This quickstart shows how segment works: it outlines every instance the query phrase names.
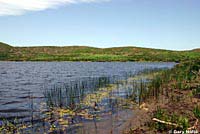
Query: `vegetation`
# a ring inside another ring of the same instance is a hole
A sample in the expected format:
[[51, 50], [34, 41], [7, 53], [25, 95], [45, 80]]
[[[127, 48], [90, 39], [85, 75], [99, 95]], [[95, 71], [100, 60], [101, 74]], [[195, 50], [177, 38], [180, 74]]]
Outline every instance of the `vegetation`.
[[[147, 83], [142, 80], [138, 83], [138, 79], [132, 84], [133, 88], [139, 89], [138, 96], [134, 94], [128, 95], [134, 97], [130, 100], [138, 100], [141, 110], [145, 109], [148, 112], [141, 116], [147, 114], [151, 119], [145, 118], [145, 120], [139, 119], [144, 124], [140, 124], [139, 129], [130, 128], [130, 133], [142, 133], [146, 132], [153, 133], [165, 133], [170, 130], [174, 129], [181, 130], [187, 130], [190, 128], [196, 129], [200, 131], [200, 122], [197, 121], [200, 117], [200, 53], [199, 49], [188, 51], [174, 51], [154, 49], [133, 47], [101, 48], [97, 48], [81, 46], [57, 47], [13, 47], [4, 43], [0, 43], [0, 60], [3, 61], [164, 61], [181, 62], [172, 69], [157, 72], [153, 72], [149, 82]], [[73, 89], [70, 87], [65, 87], [65, 91], [58, 87], [56, 87], [49, 91], [45, 90], [44, 95], [47, 99], [47, 104], [50, 108], [55, 107], [50, 114], [59, 115], [59, 120], [66, 115], [74, 117], [74, 114], [78, 111], [79, 115], [83, 116], [88, 115], [84, 118], [90, 118], [88, 113], [80, 107], [75, 107], [74, 102], [81, 102], [82, 99], [86, 103], [88, 103], [87, 107], [94, 104], [90, 100], [94, 100], [97, 102], [110, 93], [108, 90], [101, 90], [96, 94], [92, 92], [84, 98], [85, 94], [84, 90], [87, 84], [83, 82], [79, 85], [77, 84]], [[16, 127], [11, 122], [5, 121], [0, 123], [0, 131], [9, 132], [16, 132]], [[106, 78], [101, 78], [96, 81], [100, 84], [95, 84], [95, 81], [92, 81], [94, 90], [107, 86], [109, 82]], [[66, 119], [58, 122], [63, 125], [64, 127], [70, 124]], [[78, 93], [78, 98], [82, 98], [79, 101], [76, 99]], [[53, 123], [51, 129], [55, 128]], [[24, 125], [18, 128], [24, 128]], [[73, 93], [72, 91], [76, 91], [77, 93]], [[52, 116], [48, 116], [49, 120]], [[157, 119], [156, 121], [152, 119], [153, 118]], [[70, 98], [64, 100], [63, 98]]]
[[179, 130], [177, 129], [183, 130], [187, 130], [187, 129], [189, 126], [189, 122], [188, 118], [181, 115], [178, 115], [174, 114], [170, 115], [164, 110], [159, 107], [158, 107], [156, 111], [153, 116], [158, 119], [160, 119], [166, 121], [174, 123], [172, 124], [176, 124], [178, 125], [173, 125], [165, 124], [158, 122], [156, 122], [152, 124], [154, 128], [155, 127], [158, 131], [165, 131], [169, 129], [170, 127], [170, 129], [174, 129]]
[[193, 112], [195, 116], [195, 117], [200, 119], [200, 106], [196, 106], [193, 111]]
[[39, 47], [12, 47], [6, 44], [2, 43], [0, 43], [0, 60], [17, 61], [171, 61], [176, 62], [192, 60], [199, 58], [200, 58], [200, 54], [197, 48], [193, 51], [173, 51], [157, 49], [142, 48], [136, 47], [126, 47], [104, 48], [98, 48], [82, 46], [78, 46], [58, 47], [49, 46]]
[[9, 52], [11, 48], [12, 47], [8, 45], [0, 42], [0, 60], [5, 60], [9, 58]]
[[146, 87], [142, 93], [143, 101], [143, 105], [145, 104], [149, 106], [145, 106], [152, 109], [152, 112], [145, 113], [152, 119], [144, 120], [142, 121], [147, 123], [144, 124], [148, 124], [148, 129], [144, 127], [144, 125], [139, 126], [140, 129], [136, 128], [137, 129], [131, 129], [131, 133], [136, 133], [141, 132], [141, 128], [144, 129], [143, 132], [155, 133], [156, 132], [165, 133], [169, 131], [174, 129], [179, 130], [191, 130], [191, 129], [200, 131], [200, 123], [198, 119], [200, 118], [200, 82], [199, 84], [200, 78], [200, 60], [196, 59], [195, 61], [189, 61], [178, 64], [173, 68], [171, 70], [167, 70], [161, 71], [155, 75], [151, 81]]

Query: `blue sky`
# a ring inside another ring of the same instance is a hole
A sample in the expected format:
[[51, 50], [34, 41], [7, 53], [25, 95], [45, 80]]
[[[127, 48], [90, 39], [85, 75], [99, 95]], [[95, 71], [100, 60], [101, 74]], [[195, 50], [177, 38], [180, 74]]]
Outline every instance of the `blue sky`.
[[17, 0], [0, 0], [0, 41], [16, 46], [40, 46], [49, 45], [57, 46], [80, 45], [99, 47], [135, 46], [142, 47], [156, 48], [176, 50], [183, 50], [196, 48], [200, 48], [200, 0], [43, 0], [39, 3], [35, 0], [20, 0], [21, 2]]

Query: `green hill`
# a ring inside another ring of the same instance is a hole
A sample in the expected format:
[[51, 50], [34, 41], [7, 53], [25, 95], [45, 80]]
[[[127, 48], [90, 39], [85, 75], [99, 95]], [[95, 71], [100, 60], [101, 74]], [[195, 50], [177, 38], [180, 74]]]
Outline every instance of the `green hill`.
[[200, 48], [199, 49], [195, 49], [191, 51], [197, 52], [200, 52]]
[[51, 46], [35, 47], [12, 47], [4, 43], [0, 43], [0, 60], [17, 61], [174, 61], [176, 62], [190, 60], [200, 58], [200, 53], [196, 51], [175, 51], [156, 49], [145, 48], [133, 47], [125, 47], [103, 48], [98, 48], [83, 46], [77, 46], [55, 47]]
[[2, 42], [0, 42], [0, 51], [6, 50], [11, 48], [11, 46]]
[[11, 48], [12, 47], [7, 44], [0, 42], [0, 60], [4, 60], [8, 59], [10, 50]]

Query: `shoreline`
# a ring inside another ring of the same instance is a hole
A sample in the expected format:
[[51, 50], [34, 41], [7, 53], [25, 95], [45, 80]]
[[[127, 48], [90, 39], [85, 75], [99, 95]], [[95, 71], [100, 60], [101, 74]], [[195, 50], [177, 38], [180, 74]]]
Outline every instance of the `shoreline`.
[[[168, 83], [163, 83], [160, 88], [163, 88], [163, 91], [157, 99], [150, 97], [141, 104], [137, 110], [138, 114], [127, 122], [127, 126], [124, 130], [124, 134], [130, 134], [135, 133], [139, 134], [146, 133], [167, 133], [176, 131], [177, 132], [187, 131], [193, 133], [200, 132], [200, 95], [199, 91], [200, 87], [200, 61], [196, 61], [195, 63], [184, 63], [175, 67], [175, 68], [171, 69], [175, 71], [179, 70], [180, 72], [175, 75], [179, 76], [182, 71], [185, 71], [183, 68], [189, 64], [191, 64], [191, 71], [196, 74], [192, 80], [186, 83], [188, 87], [184, 87], [183, 89], [172, 86], [177, 84], [175, 80], [171, 79]], [[178, 126], [169, 125], [165, 124], [166, 122], [173, 123]], [[165, 123], [156, 122], [160, 120]], [[196, 109], [196, 112], [193, 111]], [[196, 91], [196, 93], [193, 92]], [[168, 74], [171, 75], [173, 74]]]

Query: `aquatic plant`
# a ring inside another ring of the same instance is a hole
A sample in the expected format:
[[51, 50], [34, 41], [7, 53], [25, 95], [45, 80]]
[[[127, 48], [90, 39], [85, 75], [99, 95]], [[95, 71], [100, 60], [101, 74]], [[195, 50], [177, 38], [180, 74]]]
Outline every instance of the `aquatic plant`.
[[76, 107], [77, 107], [76, 104], [81, 102], [85, 96], [86, 95], [91, 93], [95, 93], [96, 91], [100, 89], [108, 86], [112, 82], [114, 83], [113, 77], [107, 77], [103, 76], [103, 77], [86, 78], [82, 80], [83, 79], [77, 79], [79, 80], [68, 82], [70, 83], [63, 85], [65, 86], [56, 86], [56, 84], [53, 88], [49, 89], [44, 89], [44, 97], [46, 98], [47, 106], [51, 108], [52, 107], [58, 107], [62, 108], [63, 107], [67, 107], [72, 109]]

